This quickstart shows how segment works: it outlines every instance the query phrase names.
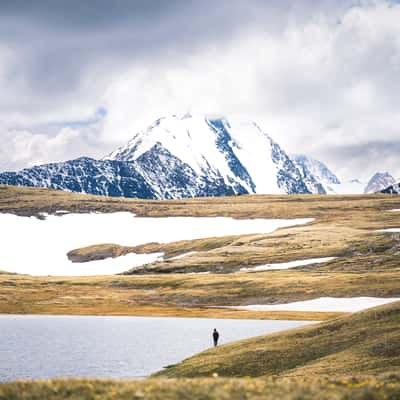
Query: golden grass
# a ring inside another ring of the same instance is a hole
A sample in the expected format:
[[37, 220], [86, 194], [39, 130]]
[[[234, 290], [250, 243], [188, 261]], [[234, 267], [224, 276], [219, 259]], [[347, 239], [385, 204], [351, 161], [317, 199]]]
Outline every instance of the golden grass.
[[61, 400], [65, 399], [74, 400], [220, 400], [348, 400], [398, 400], [400, 396], [400, 375], [391, 374], [377, 377], [366, 376], [362, 377], [345, 377], [341, 379], [283, 379], [278, 381], [273, 379], [258, 379], [244, 378], [238, 379], [216, 378], [188, 379], [150, 379], [135, 381], [91, 380], [85, 379], [54, 380], [33, 382], [19, 382], [0, 384], [0, 400]]
[[243, 377], [277, 376], [282, 377], [333, 377], [352, 375], [355, 370], [359, 374], [377, 375], [381, 373], [393, 372], [400, 373], [400, 301], [318, 324], [254, 338], [239, 341], [208, 350], [185, 360], [177, 365], [169, 367], [154, 375], [168, 377], [197, 377], [213, 375]]
[[400, 274], [393, 272], [357, 273], [335, 273], [286, 270], [249, 274], [229, 274], [187, 275], [177, 274], [87, 277], [34, 277], [19, 275], [0, 275], [0, 313], [28, 313], [116, 315], [162, 315], [191, 316], [220, 316], [253, 318], [257, 316], [268, 318], [275, 316], [293, 319], [320, 319], [322, 315], [302, 313], [242, 313], [237, 311], [217, 309], [212, 307], [229, 305], [275, 303], [309, 299], [324, 296], [342, 297], [359, 296], [400, 297]]
[[[378, 194], [370, 195], [323, 196], [313, 195], [253, 195], [175, 200], [146, 200], [108, 197], [69, 193], [57, 190], [0, 185], [0, 212], [8, 212], [20, 215], [37, 215], [41, 212], [53, 213], [59, 210], [66, 210], [72, 212], [105, 212], [128, 211], [141, 216], [153, 217], [174, 216], [222, 216], [238, 218], [294, 218], [313, 217], [322, 223], [334, 219], [340, 224], [350, 226], [354, 217], [367, 223], [367, 227], [374, 223], [369, 217], [379, 211], [394, 209], [400, 207], [400, 196]], [[382, 219], [375, 220], [375, 225], [378, 229], [382, 227]]]

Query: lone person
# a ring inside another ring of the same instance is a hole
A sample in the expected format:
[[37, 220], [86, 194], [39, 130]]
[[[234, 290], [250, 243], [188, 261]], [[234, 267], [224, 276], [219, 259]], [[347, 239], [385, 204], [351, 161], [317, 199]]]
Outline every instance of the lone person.
[[218, 344], [219, 335], [218, 331], [214, 328], [212, 335], [213, 337], [214, 346], [216, 347]]

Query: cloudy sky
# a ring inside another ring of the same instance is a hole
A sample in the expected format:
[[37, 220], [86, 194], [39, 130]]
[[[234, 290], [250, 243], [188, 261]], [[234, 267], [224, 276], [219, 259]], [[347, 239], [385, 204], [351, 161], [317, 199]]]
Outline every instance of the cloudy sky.
[[11, 170], [46, 162], [59, 161], [85, 155], [99, 157], [108, 153], [161, 116], [187, 112], [245, 116], [255, 121], [290, 153], [305, 153], [326, 162], [343, 180], [358, 177], [365, 180], [374, 172], [387, 170], [400, 179], [400, 4], [392, 0], [270, 0], [142, 0], [72, 0], [66, 1], [38, 0], [34, 2], [1, 0], [0, 8], [0, 170]]

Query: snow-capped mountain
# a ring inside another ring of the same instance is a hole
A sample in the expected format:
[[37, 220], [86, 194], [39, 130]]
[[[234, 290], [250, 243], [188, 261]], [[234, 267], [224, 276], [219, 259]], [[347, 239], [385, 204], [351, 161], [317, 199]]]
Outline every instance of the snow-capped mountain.
[[392, 185], [396, 184], [396, 180], [387, 172], [377, 172], [369, 181], [366, 187], [365, 188], [364, 193], [376, 193], [381, 191], [387, 188]]
[[311, 157], [301, 154], [292, 155], [293, 160], [301, 173], [302, 177], [311, 193], [318, 194], [324, 194], [335, 193], [331, 186], [334, 185], [339, 185], [341, 182], [333, 172], [322, 162]]
[[156, 145], [169, 152], [188, 166], [199, 176], [206, 176], [210, 179], [221, 179], [236, 192], [274, 194], [309, 193], [300, 173], [292, 161], [277, 143], [276, 143], [253, 122], [235, 119], [215, 118], [207, 118], [187, 114], [183, 117], [173, 116], [159, 119], [147, 129], [138, 133], [124, 146], [111, 153], [106, 159], [125, 161], [136, 161], [141, 155], [153, 150]]
[[397, 183], [392, 185], [382, 190], [381, 189], [381, 193], [392, 194], [400, 194], [400, 182]]
[[307, 174], [301, 173], [294, 163], [281, 148], [253, 122], [233, 119], [229, 121], [225, 118], [207, 118], [199, 116], [186, 115], [182, 118], [174, 116], [159, 119], [145, 130], [138, 133], [124, 146], [118, 149], [102, 160], [84, 158], [58, 163], [42, 165], [16, 172], [8, 172], [0, 173], [0, 183], [15, 185], [46, 187], [94, 194], [155, 199], [227, 195], [251, 193], [278, 194], [311, 193], [305, 182], [308, 178]]

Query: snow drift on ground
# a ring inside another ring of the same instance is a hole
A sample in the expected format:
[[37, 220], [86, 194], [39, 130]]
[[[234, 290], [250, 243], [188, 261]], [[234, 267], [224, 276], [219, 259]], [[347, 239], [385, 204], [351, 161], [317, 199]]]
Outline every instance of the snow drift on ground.
[[301, 301], [283, 304], [265, 305], [254, 305], [231, 307], [236, 309], [254, 311], [299, 311], [322, 312], [354, 312], [400, 300], [400, 298], [387, 298], [365, 297], [342, 298], [323, 297], [312, 300]]
[[132, 246], [152, 242], [168, 243], [175, 241], [210, 237], [271, 232], [278, 228], [308, 223], [313, 219], [271, 220], [266, 219], [238, 220], [230, 218], [205, 218], [183, 217], [151, 218], [139, 218], [128, 212], [106, 214], [62, 214], [46, 216], [43, 220], [33, 217], [22, 217], [10, 214], [0, 214], [0, 239], [1, 247], [0, 270], [35, 275], [47, 275], [68, 276], [114, 274], [123, 272], [133, 267], [146, 264], [162, 258], [162, 253], [157, 253], [144, 255], [130, 254], [113, 259], [112, 258], [84, 263], [71, 263], [65, 255], [71, 250], [91, 245], [109, 243]]
[[297, 260], [284, 263], [267, 264], [254, 267], [250, 268], [241, 268], [240, 271], [243, 272], [257, 272], [271, 270], [278, 270], [294, 268], [300, 266], [304, 266], [314, 264], [327, 262], [332, 260], [337, 257], [325, 257], [323, 258], [317, 258], [301, 260]]

